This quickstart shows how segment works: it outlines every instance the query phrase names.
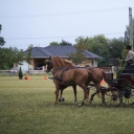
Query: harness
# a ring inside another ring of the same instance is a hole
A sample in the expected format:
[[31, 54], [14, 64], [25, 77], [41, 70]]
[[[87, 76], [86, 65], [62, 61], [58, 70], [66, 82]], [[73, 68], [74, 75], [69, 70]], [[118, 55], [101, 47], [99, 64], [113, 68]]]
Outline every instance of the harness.
[[[56, 76], [55, 76], [52, 78], [60, 81], [63, 81], [64, 82], [62, 78], [63, 75], [65, 71], [69, 70], [70, 68], [71, 67], [66, 67], [68, 68], [65, 68], [62, 72], [60, 77]], [[63, 68], [57, 68], [59, 69], [54, 69], [56, 70], [61, 69]]]
[[[50, 79], [55, 79], [62, 82], [66, 83], [67, 82], [63, 81], [63, 78], [62, 78], [65, 71], [72, 69], [86, 68], [88, 67], [76, 67], [72, 68], [73, 67], [68, 67], [64, 68], [60, 67], [61, 68], [53, 69], [54, 70], [58, 70], [63, 69], [63, 70], [60, 77], [59, 76], [55, 76]], [[84, 89], [90, 90], [88, 87], [82, 86], [81, 85], [76, 83], [76, 85], [80, 86], [82, 88], [86, 88]], [[88, 69], [89, 69], [90, 68], [88, 68]]]

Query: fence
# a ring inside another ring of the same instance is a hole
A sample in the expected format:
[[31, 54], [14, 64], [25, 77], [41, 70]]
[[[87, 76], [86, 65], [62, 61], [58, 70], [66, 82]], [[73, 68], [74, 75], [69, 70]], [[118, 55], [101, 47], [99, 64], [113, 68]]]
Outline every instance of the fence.
[[[0, 76], [17, 76], [18, 74], [18, 70], [0, 70]], [[23, 74], [42, 74], [47, 73], [42, 70], [23, 70], [23, 72], [22, 70]]]

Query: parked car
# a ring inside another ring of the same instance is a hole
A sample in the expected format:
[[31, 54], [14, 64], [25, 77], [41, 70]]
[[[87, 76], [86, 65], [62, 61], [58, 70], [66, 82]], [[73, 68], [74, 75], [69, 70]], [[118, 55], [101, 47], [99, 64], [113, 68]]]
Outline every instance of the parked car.
[[14, 75], [18, 73], [18, 68], [16, 67], [14, 67], [10, 69], [9, 73], [13, 75], [14, 73]]
[[44, 67], [37, 66], [36, 65], [35, 70], [42, 70], [43, 68]]

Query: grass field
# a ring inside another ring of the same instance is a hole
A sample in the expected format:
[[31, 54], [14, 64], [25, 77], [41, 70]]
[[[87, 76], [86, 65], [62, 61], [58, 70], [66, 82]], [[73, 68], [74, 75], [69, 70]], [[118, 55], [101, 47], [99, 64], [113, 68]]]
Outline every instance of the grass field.
[[[73, 95], [73, 91], [71, 87], [66, 89], [63, 94], [66, 102], [59, 103], [54, 106], [55, 95], [54, 94], [55, 89], [52, 81], [48, 79], [46, 80], [43, 79], [43, 76], [31, 76], [31, 80], [19, 80], [17, 76], [4, 76], [0, 78], [0, 134], [134, 134], [134, 106], [128, 107], [111, 108], [107, 108], [101, 105], [101, 101], [97, 96], [92, 104], [85, 103], [83, 107], [79, 107], [73, 104], [74, 97]], [[82, 102], [81, 101], [83, 97], [83, 93], [82, 89], [78, 88], [78, 102]]]

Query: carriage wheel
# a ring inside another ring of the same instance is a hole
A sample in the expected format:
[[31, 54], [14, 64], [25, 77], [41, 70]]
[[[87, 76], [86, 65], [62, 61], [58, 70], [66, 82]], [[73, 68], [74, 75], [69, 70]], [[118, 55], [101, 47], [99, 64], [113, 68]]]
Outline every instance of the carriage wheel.
[[123, 104], [126, 105], [134, 105], [134, 89], [132, 88], [128, 88], [130, 89], [126, 89], [123, 94]]
[[122, 101], [122, 96], [120, 92], [118, 91], [107, 91], [105, 94], [105, 105], [108, 107], [119, 107], [121, 105]]

